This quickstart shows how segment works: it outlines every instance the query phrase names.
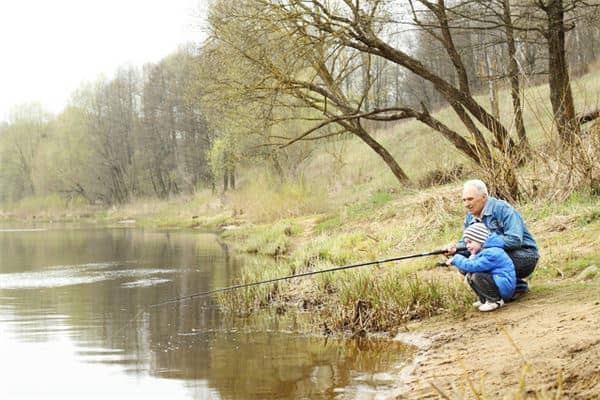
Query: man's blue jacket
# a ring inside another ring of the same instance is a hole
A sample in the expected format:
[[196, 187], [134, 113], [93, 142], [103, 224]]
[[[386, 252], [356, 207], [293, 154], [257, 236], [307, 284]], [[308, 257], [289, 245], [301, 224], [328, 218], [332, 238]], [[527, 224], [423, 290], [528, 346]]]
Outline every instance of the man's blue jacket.
[[490, 274], [499, 290], [501, 296], [504, 300], [508, 300], [513, 296], [516, 285], [516, 277], [514, 265], [507, 253], [503, 249], [503, 243], [501, 237], [491, 232], [489, 237], [483, 244], [482, 250], [471, 259], [458, 254], [453, 257], [451, 263], [464, 272], [485, 272]]
[[[527, 228], [520, 214], [508, 203], [490, 196], [487, 200], [482, 212], [481, 221], [479, 221], [468, 212], [464, 221], [464, 229], [476, 222], [481, 222], [492, 232], [498, 235], [502, 241], [504, 249], [508, 251], [521, 248], [532, 249], [537, 255], [538, 251], [537, 245], [531, 234]], [[457, 245], [463, 248], [464, 244], [463, 238]]]

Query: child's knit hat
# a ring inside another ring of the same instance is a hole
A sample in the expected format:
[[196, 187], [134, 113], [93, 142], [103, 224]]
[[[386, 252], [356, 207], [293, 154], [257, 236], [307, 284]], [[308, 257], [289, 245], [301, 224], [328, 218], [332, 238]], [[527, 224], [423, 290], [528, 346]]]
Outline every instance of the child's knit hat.
[[480, 243], [484, 243], [487, 239], [489, 235], [489, 231], [486, 226], [482, 223], [475, 223], [467, 227], [464, 231], [464, 238]]

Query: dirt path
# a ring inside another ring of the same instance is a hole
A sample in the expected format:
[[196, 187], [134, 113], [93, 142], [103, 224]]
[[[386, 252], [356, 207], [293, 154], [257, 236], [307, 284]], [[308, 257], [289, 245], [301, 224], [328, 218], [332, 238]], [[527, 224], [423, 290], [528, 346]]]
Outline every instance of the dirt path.
[[[490, 313], [473, 312], [464, 320], [452, 322], [447, 321], [434, 323], [421, 332], [426, 341], [409, 375], [398, 399], [432, 399], [436, 398], [461, 399], [514, 399], [535, 398], [536, 392], [555, 392], [562, 378], [562, 398], [575, 399], [600, 399], [600, 297], [596, 289], [583, 301], [567, 296], [530, 296]], [[520, 389], [519, 382], [525, 382], [524, 388]]]

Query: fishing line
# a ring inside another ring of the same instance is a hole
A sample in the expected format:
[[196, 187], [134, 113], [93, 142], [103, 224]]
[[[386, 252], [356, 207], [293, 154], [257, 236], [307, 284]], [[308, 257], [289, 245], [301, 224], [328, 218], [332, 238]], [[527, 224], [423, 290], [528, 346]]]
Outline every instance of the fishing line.
[[[391, 262], [436, 255], [446, 254], [448, 249], [442, 249], [429, 252], [415, 254], [390, 258], [335, 267], [327, 269], [313, 271], [297, 274], [273, 278], [261, 281], [229, 286], [192, 294], [185, 296], [170, 299], [157, 303], [149, 305], [145, 305], [141, 311], [140, 311], [112, 336], [122, 333], [128, 326], [136, 320], [146, 311], [151, 308], [157, 308], [165, 305], [178, 303], [182, 301], [208, 296], [219, 293], [270, 283], [319, 274], [344, 270], [361, 267], [382, 264]], [[457, 248], [457, 252], [466, 250], [466, 248]]]
[[[447, 249], [442, 249], [429, 252], [391, 258], [342, 266], [321, 270], [311, 271], [303, 273], [274, 278], [261, 281], [224, 287], [180, 297], [169, 299], [149, 306], [150, 308], [154, 308], [169, 304], [175, 303], [196, 298], [208, 296], [218, 293], [270, 283], [324, 273], [356, 268], [365, 266], [376, 265], [390, 262], [422, 257], [434, 255], [438, 255], [447, 253]], [[465, 250], [460, 248], [457, 251]]]

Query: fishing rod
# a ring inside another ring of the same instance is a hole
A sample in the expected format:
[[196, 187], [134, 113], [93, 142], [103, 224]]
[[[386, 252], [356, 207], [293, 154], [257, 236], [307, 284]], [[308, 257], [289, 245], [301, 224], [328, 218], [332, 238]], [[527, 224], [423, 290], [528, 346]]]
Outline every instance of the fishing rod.
[[[303, 273], [280, 277], [270, 279], [251, 283], [234, 285], [211, 290], [171, 299], [151, 305], [149, 306], [152, 308], [183, 301], [215, 294], [258, 285], [296, 278], [309, 276], [324, 273], [337, 271], [360, 267], [380, 264], [434, 255], [446, 254], [448, 250], [446, 249], [442, 249], [429, 252], [391, 258], [342, 266], [321, 270], [312, 271]], [[457, 248], [457, 252], [466, 250], [466, 248]]]

